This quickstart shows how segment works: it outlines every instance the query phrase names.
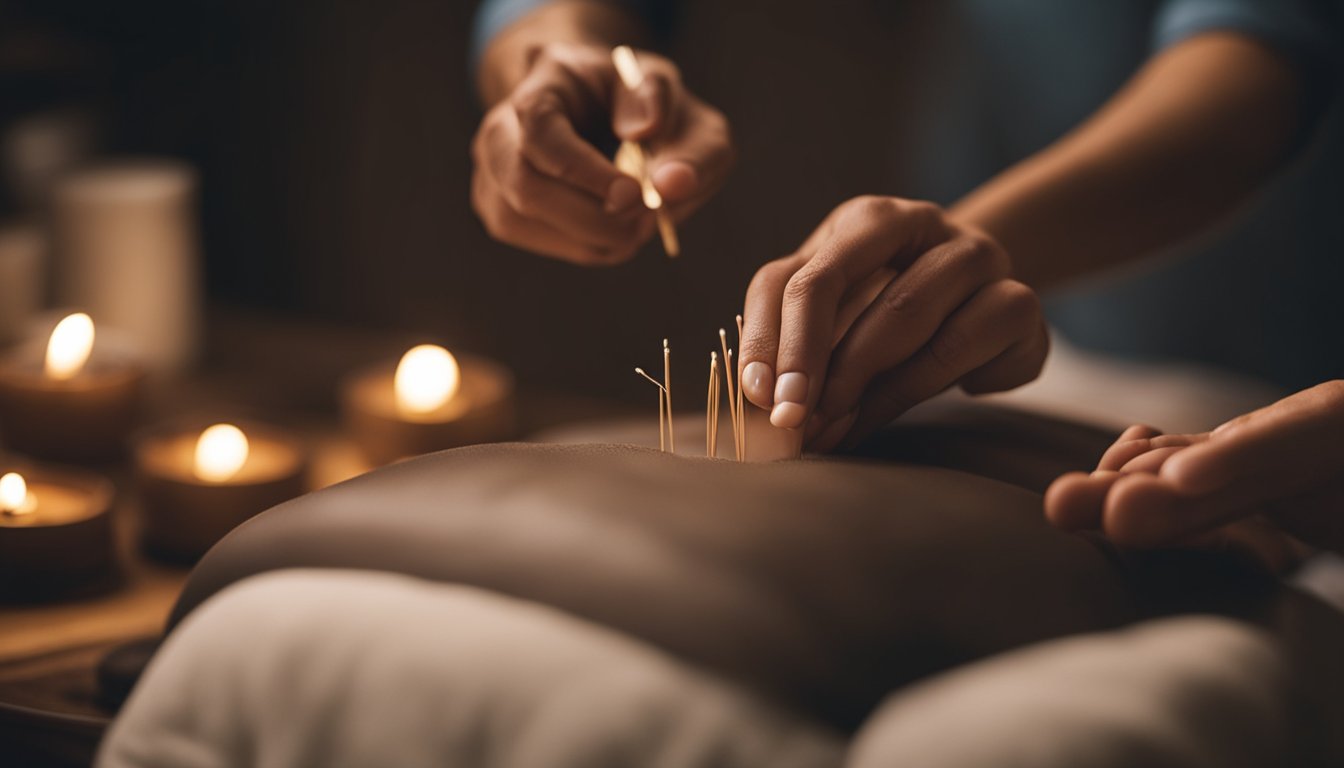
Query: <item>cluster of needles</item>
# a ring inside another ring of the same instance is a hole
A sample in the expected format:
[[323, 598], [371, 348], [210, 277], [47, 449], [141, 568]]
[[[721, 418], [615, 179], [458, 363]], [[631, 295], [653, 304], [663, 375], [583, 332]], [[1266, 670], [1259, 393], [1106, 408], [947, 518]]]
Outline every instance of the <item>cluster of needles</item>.
[[[727, 399], [736, 461], [746, 461], [747, 436], [744, 398], [740, 383], [740, 375], [733, 363], [733, 349], [728, 347], [726, 331], [721, 328], [718, 333], [724, 362], [722, 367], [724, 387], [727, 391]], [[668, 340], [663, 339], [663, 382], [659, 381], [637, 366], [634, 372], [658, 388], [659, 446], [662, 451], [675, 452], [674, 428], [672, 415], [670, 369], [670, 348]], [[713, 457], [717, 455], [721, 397], [719, 353], [711, 351], [706, 399], [706, 456]], [[741, 345], [743, 318], [738, 314], [736, 321], [739, 350]]]

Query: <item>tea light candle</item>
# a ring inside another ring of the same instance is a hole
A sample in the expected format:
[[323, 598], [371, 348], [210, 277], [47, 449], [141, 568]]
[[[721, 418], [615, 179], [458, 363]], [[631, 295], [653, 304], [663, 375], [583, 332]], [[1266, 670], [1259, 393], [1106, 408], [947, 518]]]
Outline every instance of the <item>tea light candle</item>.
[[515, 428], [513, 376], [499, 364], [480, 358], [463, 356], [460, 360], [438, 345], [420, 345], [408, 351], [395, 366], [387, 363], [353, 375], [342, 387], [341, 404], [345, 424], [367, 459], [375, 464], [385, 464], [398, 459], [448, 448], [512, 438]]
[[135, 467], [144, 516], [143, 539], [147, 552], [175, 562], [194, 562], [227, 533], [251, 517], [271, 507], [303, 494], [308, 464], [306, 452], [298, 441], [274, 428], [257, 425], [216, 424], [204, 429], [165, 429], [138, 439], [135, 451]]
[[52, 332], [42, 359], [21, 349], [0, 364], [0, 437], [10, 449], [46, 458], [77, 461], [113, 458], [121, 453], [136, 417], [145, 373], [136, 363], [127, 359], [92, 359], [96, 330], [88, 314], [76, 313], [62, 319]]
[[9, 599], [27, 600], [58, 595], [105, 578], [111, 570], [113, 548], [110, 515], [114, 491], [109, 481], [92, 475], [37, 468], [24, 468], [22, 472], [0, 470], [0, 594]]

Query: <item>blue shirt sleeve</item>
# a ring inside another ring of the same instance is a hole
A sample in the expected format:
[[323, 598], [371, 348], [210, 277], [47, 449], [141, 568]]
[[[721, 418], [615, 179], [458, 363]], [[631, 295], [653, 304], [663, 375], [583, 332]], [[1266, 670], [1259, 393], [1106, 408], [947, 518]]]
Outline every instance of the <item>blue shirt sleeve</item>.
[[[474, 19], [471, 49], [471, 60], [474, 66], [478, 62], [487, 44], [503, 29], [535, 9], [547, 4], [550, 0], [483, 0]], [[625, 7], [646, 20], [654, 34], [660, 37], [665, 34], [670, 23], [673, 0], [606, 0], [612, 4]]]
[[1154, 45], [1160, 49], [1208, 31], [1227, 30], [1242, 33], [1261, 41], [1292, 61], [1306, 76], [1308, 98], [1318, 103], [1309, 106], [1317, 115], [1332, 96], [1340, 71], [1341, 10], [1339, 0], [1166, 0], [1161, 6], [1155, 19]]

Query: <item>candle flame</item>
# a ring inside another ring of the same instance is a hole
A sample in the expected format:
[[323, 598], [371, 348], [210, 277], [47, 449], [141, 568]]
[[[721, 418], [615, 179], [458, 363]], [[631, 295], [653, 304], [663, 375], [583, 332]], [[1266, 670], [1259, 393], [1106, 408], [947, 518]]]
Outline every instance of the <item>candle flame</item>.
[[444, 348], [434, 345], [420, 345], [409, 350], [402, 358], [396, 370], [394, 384], [398, 408], [415, 413], [426, 413], [440, 408], [456, 394], [460, 386], [460, 370], [456, 359]]
[[46, 353], [45, 370], [48, 377], [58, 380], [67, 380], [78, 374], [88, 361], [93, 347], [95, 332], [91, 318], [86, 313], [75, 313], [64, 318], [56, 326], [51, 335]]
[[36, 502], [29, 493], [25, 479], [19, 473], [9, 472], [0, 477], [0, 512], [13, 515], [26, 514], [32, 512]]
[[224, 482], [234, 477], [246, 462], [249, 454], [249, 443], [245, 434], [236, 426], [229, 424], [216, 424], [203, 431], [196, 445], [194, 469], [197, 478], [207, 482]]

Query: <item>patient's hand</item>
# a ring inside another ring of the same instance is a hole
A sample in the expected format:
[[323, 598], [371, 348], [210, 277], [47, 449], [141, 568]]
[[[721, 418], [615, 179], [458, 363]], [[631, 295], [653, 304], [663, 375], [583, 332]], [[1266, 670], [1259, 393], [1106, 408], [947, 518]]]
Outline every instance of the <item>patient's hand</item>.
[[954, 385], [973, 393], [1007, 390], [1035, 379], [1047, 354], [1048, 340], [1038, 300], [1031, 288], [1010, 278], [1010, 258], [990, 236], [955, 222], [935, 204], [889, 197], [866, 196], [853, 199], [836, 208], [795, 253], [767, 264], [757, 272], [746, 295], [741, 356], [743, 393], [758, 407], [772, 409], [770, 419], [779, 428], [804, 428], [807, 447], [821, 452], [856, 441], [922, 401]]
[[1272, 565], [1285, 565], [1295, 551], [1281, 530], [1311, 545], [1344, 552], [1344, 380], [1335, 380], [1300, 392], [1265, 408], [1231, 420], [1211, 432], [1191, 435], [1164, 435], [1148, 427], [1131, 426], [1104, 455], [1095, 472], [1066, 474], [1054, 482], [1044, 498], [1047, 519], [1065, 529], [1100, 529], [1120, 545], [1143, 547], [1190, 543], [1244, 544], [1251, 541], [1257, 554]]

